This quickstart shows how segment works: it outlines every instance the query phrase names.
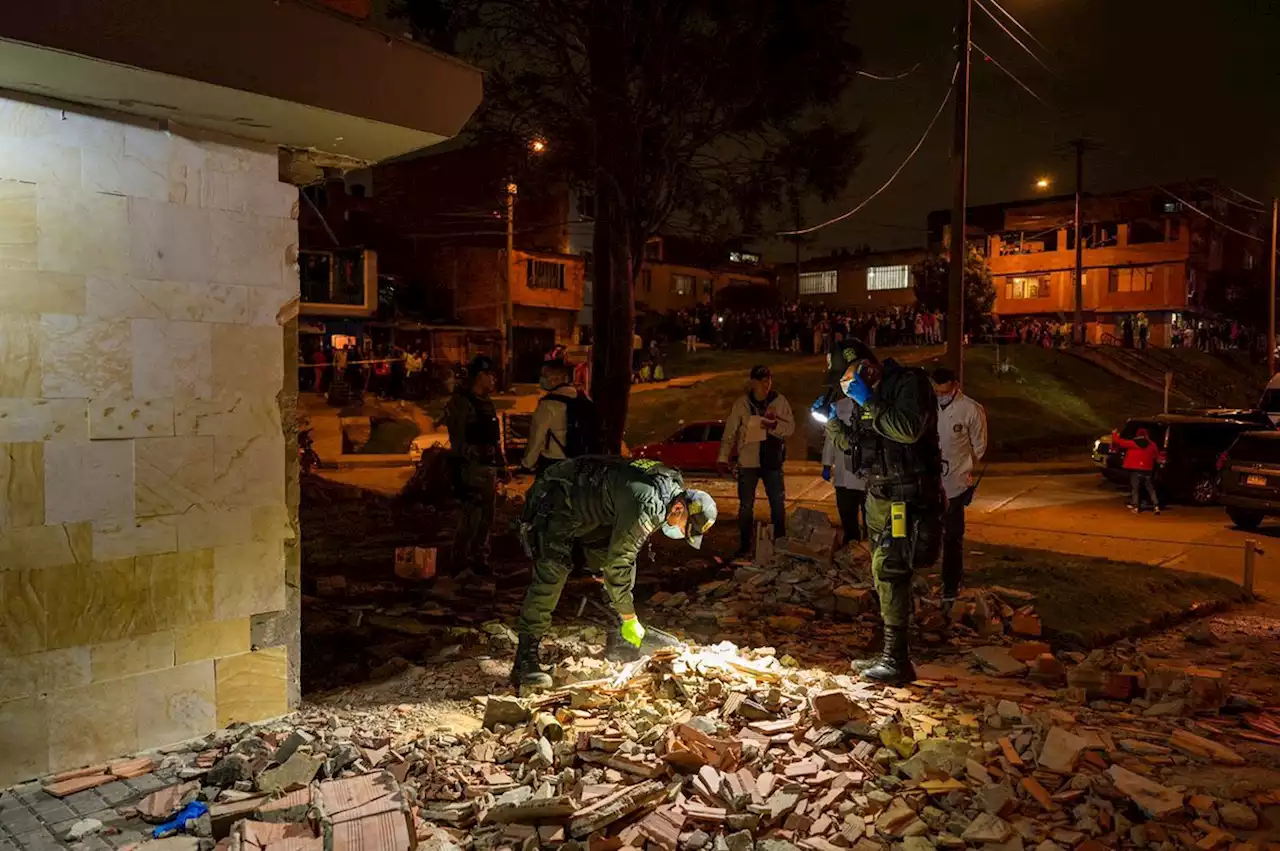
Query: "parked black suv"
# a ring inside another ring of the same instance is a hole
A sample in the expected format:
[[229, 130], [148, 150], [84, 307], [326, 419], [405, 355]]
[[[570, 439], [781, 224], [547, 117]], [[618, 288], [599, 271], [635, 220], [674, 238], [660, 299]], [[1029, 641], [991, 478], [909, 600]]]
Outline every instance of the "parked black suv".
[[1240, 435], [1225, 454], [1221, 473], [1220, 502], [1226, 506], [1227, 514], [1237, 527], [1248, 530], [1256, 529], [1267, 516], [1280, 516], [1280, 431], [1250, 431]]
[[[1130, 419], [1120, 431], [1121, 437], [1132, 439], [1139, 428], [1145, 428], [1150, 438], [1161, 450], [1154, 481], [1163, 499], [1190, 501], [1200, 506], [1215, 503], [1218, 491], [1218, 464], [1220, 457], [1241, 433], [1260, 428], [1257, 423], [1214, 417], [1162, 414], [1151, 417]], [[1108, 479], [1121, 483], [1128, 483], [1128, 474], [1122, 467], [1124, 451], [1115, 449], [1107, 455], [1103, 473]]]

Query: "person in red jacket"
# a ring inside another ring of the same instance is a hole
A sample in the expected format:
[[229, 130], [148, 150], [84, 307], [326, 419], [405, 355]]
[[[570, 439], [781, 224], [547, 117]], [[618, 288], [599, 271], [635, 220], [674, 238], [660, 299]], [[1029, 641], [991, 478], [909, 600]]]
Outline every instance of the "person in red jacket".
[[1112, 435], [1112, 446], [1124, 450], [1123, 469], [1130, 472], [1131, 498], [1128, 506], [1135, 514], [1141, 512], [1141, 490], [1145, 489], [1156, 515], [1160, 515], [1160, 507], [1153, 481], [1153, 474], [1159, 455], [1159, 449], [1155, 442], [1150, 439], [1148, 431], [1144, 428], [1139, 428], [1132, 440], [1123, 438], [1115, 431]]

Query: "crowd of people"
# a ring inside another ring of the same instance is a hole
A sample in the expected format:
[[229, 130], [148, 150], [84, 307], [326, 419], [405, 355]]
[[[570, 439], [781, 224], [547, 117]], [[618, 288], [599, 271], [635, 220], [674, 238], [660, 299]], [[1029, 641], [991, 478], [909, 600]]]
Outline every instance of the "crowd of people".
[[793, 302], [767, 309], [715, 309], [710, 305], [700, 305], [669, 314], [660, 331], [685, 342], [686, 350], [693, 351], [699, 344], [724, 349], [755, 349], [813, 354], [825, 354], [832, 329], [838, 342], [854, 336], [876, 346], [932, 345], [945, 341], [945, 315], [940, 311], [931, 311], [918, 306], [898, 306], [869, 311], [830, 308]]
[[418, 399], [428, 394], [430, 360], [420, 349], [371, 344], [366, 338], [365, 345], [358, 347], [317, 346], [299, 360], [299, 384], [302, 391], [326, 393], [340, 376], [353, 395], [372, 395], [385, 399]]

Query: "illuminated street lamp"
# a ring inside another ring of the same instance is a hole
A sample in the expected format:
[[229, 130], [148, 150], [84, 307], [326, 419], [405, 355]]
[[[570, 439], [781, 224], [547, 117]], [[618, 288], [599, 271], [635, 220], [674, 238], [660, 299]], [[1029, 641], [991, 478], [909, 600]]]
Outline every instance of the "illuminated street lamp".
[[1041, 191], [1049, 189], [1052, 184], [1052, 180], [1046, 176], [1042, 176], [1036, 180], [1035, 187]]
[[530, 151], [535, 154], [540, 154], [546, 151], [547, 147], [547, 142], [541, 138], [535, 138], [530, 141], [529, 146]]

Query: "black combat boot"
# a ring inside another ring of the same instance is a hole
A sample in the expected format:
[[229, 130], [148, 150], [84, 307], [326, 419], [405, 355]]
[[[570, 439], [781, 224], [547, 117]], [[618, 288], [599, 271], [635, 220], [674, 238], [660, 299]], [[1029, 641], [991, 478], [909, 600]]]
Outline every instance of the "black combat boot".
[[520, 635], [514, 663], [510, 676], [511, 682], [519, 695], [525, 689], [547, 689], [554, 684], [547, 670], [539, 665], [539, 648], [541, 639], [526, 635]]
[[893, 627], [886, 626], [884, 630], [884, 647], [880, 658], [871, 666], [860, 671], [865, 679], [886, 684], [901, 685], [914, 681], [916, 677], [914, 668], [910, 660], [908, 643], [909, 626]]

